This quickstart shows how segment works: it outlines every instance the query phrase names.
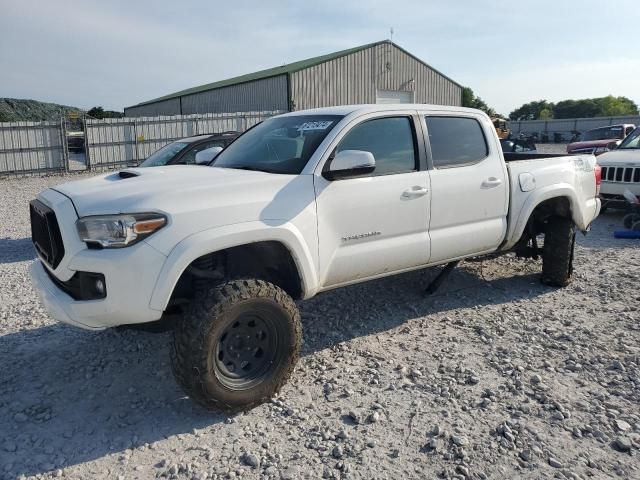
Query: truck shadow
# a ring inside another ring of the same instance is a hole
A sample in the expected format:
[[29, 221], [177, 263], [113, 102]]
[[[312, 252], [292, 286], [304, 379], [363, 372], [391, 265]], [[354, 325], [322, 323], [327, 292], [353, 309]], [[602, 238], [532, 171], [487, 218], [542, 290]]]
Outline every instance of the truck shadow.
[[13, 239], [11, 238], [0, 238], [0, 252], [2, 252], [0, 256], [0, 264], [4, 264], [20, 262], [30, 260], [36, 257], [36, 254], [30, 238]]
[[[493, 304], [502, 304], [525, 298], [531, 298], [553, 290], [539, 283], [539, 271], [526, 267], [524, 263], [516, 262], [514, 268], [522, 269], [519, 275], [516, 271], [505, 272], [509, 276], [485, 280], [482, 275], [482, 267], [478, 264], [462, 264], [455, 270], [435, 294], [426, 296], [425, 289], [439, 272], [441, 268], [433, 268], [385, 278], [375, 281], [343, 288], [322, 294], [299, 305], [302, 315], [305, 343], [302, 354], [308, 354], [354, 338], [370, 335], [396, 327], [413, 318], [427, 317], [433, 314], [441, 314], [461, 308], [468, 308]], [[328, 324], [323, 318], [335, 319]]]
[[[226, 415], [204, 411], [185, 397], [173, 380], [168, 360], [170, 335], [130, 331], [86, 332], [58, 324], [0, 336], [0, 463], [0, 478], [39, 474], [99, 459], [103, 457], [154, 443], [169, 437], [210, 428], [230, 418]], [[529, 272], [507, 272], [508, 277], [484, 280], [478, 275], [480, 267], [472, 265], [456, 270], [435, 296], [425, 297], [422, 292], [439, 269], [413, 272], [329, 292], [301, 304], [305, 342], [302, 355], [309, 355], [343, 341], [392, 329], [411, 319], [471, 306], [505, 303], [522, 298], [530, 298], [551, 290], [538, 284], [537, 275]], [[263, 415], [258, 406], [250, 415]]]

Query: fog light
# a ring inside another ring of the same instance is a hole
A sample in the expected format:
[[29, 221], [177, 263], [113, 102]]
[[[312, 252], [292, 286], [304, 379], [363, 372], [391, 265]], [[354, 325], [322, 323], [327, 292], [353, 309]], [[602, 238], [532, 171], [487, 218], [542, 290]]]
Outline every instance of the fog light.
[[95, 290], [100, 296], [104, 296], [105, 292], [105, 288], [104, 281], [101, 279], [97, 279], [95, 282]]

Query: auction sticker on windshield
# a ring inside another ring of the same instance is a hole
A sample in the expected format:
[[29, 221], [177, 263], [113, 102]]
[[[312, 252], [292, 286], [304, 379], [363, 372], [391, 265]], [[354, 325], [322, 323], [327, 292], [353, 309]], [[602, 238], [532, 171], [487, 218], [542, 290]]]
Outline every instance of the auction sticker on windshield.
[[310, 121], [302, 124], [296, 129], [300, 131], [311, 130], [324, 130], [331, 126], [333, 122], [331, 121]]

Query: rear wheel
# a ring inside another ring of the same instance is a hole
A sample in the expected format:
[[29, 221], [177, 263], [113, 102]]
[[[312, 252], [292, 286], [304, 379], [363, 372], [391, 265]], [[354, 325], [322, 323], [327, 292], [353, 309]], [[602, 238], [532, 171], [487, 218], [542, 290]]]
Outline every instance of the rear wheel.
[[542, 283], [552, 286], [563, 287], [569, 283], [573, 268], [573, 261], [575, 242], [575, 227], [573, 222], [570, 218], [558, 217], [551, 217], [546, 224], [543, 251]]
[[174, 332], [174, 342], [171, 354], [173, 372], [178, 383], [192, 399], [206, 408], [230, 411], [248, 409], [267, 400], [280, 389], [292, 373], [300, 350], [301, 336], [300, 317], [295, 303], [282, 289], [268, 282], [250, 279], [228, 281], [199, 296], [192, 304], [183, 319], [179, 321]]

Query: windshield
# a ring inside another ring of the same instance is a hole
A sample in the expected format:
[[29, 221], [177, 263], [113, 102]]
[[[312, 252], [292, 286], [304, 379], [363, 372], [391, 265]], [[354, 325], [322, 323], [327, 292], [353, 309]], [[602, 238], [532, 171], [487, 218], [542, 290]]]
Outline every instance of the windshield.
[[216, 157], [213, 167], [231, 168], [262, 171], [270, 173], [287, 174], [299, 174], [303, 169], [314, 152], [330, 131], [342, 117], [337, 115], [296, 115], [270, 118], [243, 134]]
[[626, 137], [624, 141], [620, 145], [617, 149], [640, 149], [640, 127], [638, 127]]
[[175, 142], [168, 144], [155, 152], [139, 165], [141, 167], [150, 167], [166, 165], [170, 161], [178, 154], [189, 145], [189, 143], [183, 142]]
[[595, 129], [584, 133], [580, 141], [590, 141], [601, 140], [616, 139], [620, 139], [624, 138], [624, 131], [623, 127], [619, 126], [613, 126], [615, 127], [610, 127]]

